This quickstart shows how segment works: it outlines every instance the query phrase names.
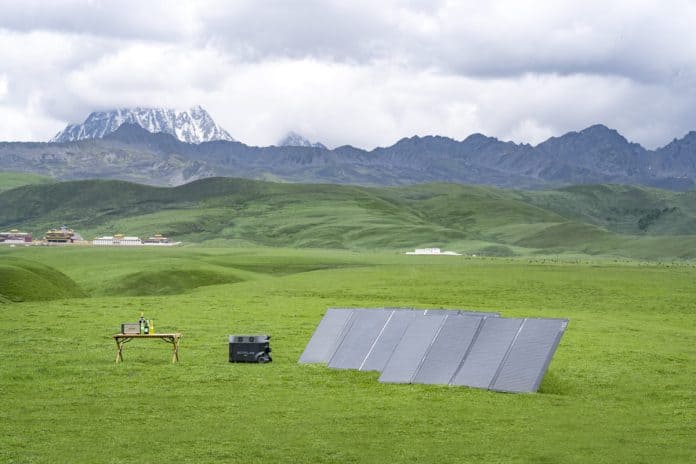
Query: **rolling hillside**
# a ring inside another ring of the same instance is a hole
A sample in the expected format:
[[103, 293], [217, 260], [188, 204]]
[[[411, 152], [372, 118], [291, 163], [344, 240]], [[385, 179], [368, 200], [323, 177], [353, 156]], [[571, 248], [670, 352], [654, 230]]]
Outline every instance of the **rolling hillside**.
[[0, 262], [0, 303], [27, 301], [45, 301], [66, 298], [82, 297], [86, 295], [75, 282], [67, 276], [54, 268], [38, 262], [9, 256], [3, 256]]
[[516, 191], [485, 187], [448, 184], [432, 184], [407, 187], [375, 188], [320, 184], [287, 184], [227, 178], [210, 178], [173, 188], [155, 187], [119, 181], [96, 180], [25, 186], [0, 193], [0, 228], [30, 229], [38, 237], [47, 229], [62, 224], [71, 226], [87, 238], [103, 234], [125, 233], [144, 236], [161, 233], [183, 241], [228, 246], [258, 245], [276, 247], [407, 250], [416, 247], [435, 246], [469, 253], [502, 256], [535, 253], [581, 253], [650, 258], [696, 258], [696, 191], [679, 193], [654, 189], [608, 185], [582, 186], [543, 191]]
[[45, 184], [55, 182], [55, 180], [51, 178], [35, 174], [8, 172], [0, 172], [0, 192], [22, 186], [36, 184]]

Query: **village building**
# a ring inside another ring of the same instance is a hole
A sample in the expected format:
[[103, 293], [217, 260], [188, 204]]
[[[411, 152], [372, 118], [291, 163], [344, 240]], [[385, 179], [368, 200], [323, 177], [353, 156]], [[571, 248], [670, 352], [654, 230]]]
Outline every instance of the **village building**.
[[58, 229], [52, 229], [46, 232], [46, 234], [44, 237], [44, 241], [48, 244], [67, 244], [71, 243], [82, 242], [83, 240], [80, 234], [76, 233], [73, 229], [67, 228], [64, 224]]
[[151, 245], [170, 246], [177, 245], [182, 242], [173, 242], [168, 238], [160, 234], [159, 233], [142, 241], [144, 245]]
[[139, 246], [143, 244], [142, 240], [138, 237], [130, 236], [125, 236], [122, 234], [117, 234], [113, 236], [105, 236], [97, 238], [92, 241], [92, 244], [96, 246]]
[[17, 229], [13, 229], [7, 232], [0, 232], [0, 244], [31, 244], [33, 240], [31, 233], [26, 232], [22, 232]]
[[416, 249], [412, 252], [407, 252], [404, 254], [411, 255], [437, 255], [456, 256], [460, 256], [460, 254], [452, 251], [443, 251], [439, 248], [424, 248], [422, 249]]

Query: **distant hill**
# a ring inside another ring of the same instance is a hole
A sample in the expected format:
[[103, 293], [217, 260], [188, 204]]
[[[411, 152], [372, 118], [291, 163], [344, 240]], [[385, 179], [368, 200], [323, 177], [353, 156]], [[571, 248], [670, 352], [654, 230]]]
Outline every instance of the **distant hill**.
[[172, 188], [155, 187], [118, 181], [91, 180], [26, 186], [0, 193], [0, 228], [28, 229], [36, 236], [59, 224], [67, 224], [88, 238], [103, 234], [124, 233], [144, 236], [161, 233], [183, 241], [225, 246], [244, 246], [249, 245], [329, 248], [358, 250], [379, 249], [403, 251], [418, 247], [439, 247], [480, 255], [510, 256], [538, 253], [582, 253], [658, 259], [665, 258], [696, 258], [696, 192], [678, 193], [664, 190], [610, 185], [588, 185], [541, 191], [519, 191], [451, 184], [432, 184], [403, 187], [378, 188], [320, 184], [289, 184], [225, 178], [209, 178]]
[[0, 192], [21, 186], [35, 184], [43, 184], [55, 182], [52, 178], [44, 176], [32, 174], [11, 172], [0, 172]]
[[506, 142], [479, 134], [472, 135], [461, 141], [435, 136], [404, 138], [391, 146], [367, 151], [348, 145], [330, 150], [300, 138], [282, 141], [284, 146], [252, 147], [239, 142], [220, 140], [198, 143], [186, 143], [164, 132], [153, 133], [127, 121], [112, 132], [99, 132], [101, 137], [62, 143], [0, 143], [0, 170], [34, 173], [66, 180], [94, 178], [127, 180], [146, 184], [175, 186], [206, 177], [223, 176], [300, 183], [326, 183], [374, 186], [403, 185], [438, 182], [485, 185], [521, 189], [555, 188], [568, 185], [608, 183], [647, 186], [682, 191], [693, 189], [696, 178], [696, 133], [692, 132], [660, 149], [649, 150], [628, 141], [616, 131], [600, 125], [552, 138], [536, 146]]

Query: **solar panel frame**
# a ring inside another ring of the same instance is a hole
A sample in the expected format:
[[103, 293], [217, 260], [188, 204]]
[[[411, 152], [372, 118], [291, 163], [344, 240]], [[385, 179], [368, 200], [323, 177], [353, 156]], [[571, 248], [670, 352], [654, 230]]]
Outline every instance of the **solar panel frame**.
[[485, 317], [499, 317], [499, 313], [495, 312], [485, 312], [469, 310], [455, 309], [441, 309], [429, 309], [425, 310], [425, 315], [460, 315], [464, 316]]

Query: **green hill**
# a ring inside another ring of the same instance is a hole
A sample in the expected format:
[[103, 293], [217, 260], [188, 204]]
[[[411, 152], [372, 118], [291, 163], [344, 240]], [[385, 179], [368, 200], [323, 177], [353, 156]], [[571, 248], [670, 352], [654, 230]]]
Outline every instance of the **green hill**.
[[13, 257], [9, 257], [5, 255], [0, 262], [0, 303], [24, 301], [40, 301], [79, 297], [86, 296], [75, 282], [66, 275], [51, 267], [37, 262]]
[[580, 186], [544, 191], [515, 191], [484, 187], [449, 184], [432, 184], [393, 188], [370, 188], [354, 186], [318, 184], [286, 184], [227, 178], [210, 178], [173, 188], [154, 187], [119, 181], [84, 181], [26, 186], [0, 193], [0, 228], [30, 229], [38, 237], [47, 229], [62, 224], [68, 224], [88, 239], [104, 234], [124, 233], [143, 236], [161, 233], [183, 241], [219, 246], [246, 246], [251, 244], [273, 247], [406, 250], [411, 248], [433, 246], [467, 252], [504, 256], [532, 253], [582, 253], [651, 258], [696, 258], [692, 244], [696, 222], [696, 192], [676, 193], [653, 189], [608, 185]]
[[619, 233], [662, 235], [687, 235], [696, 233], [696, 191], [676, 192], [641, 187], [618, 185], [579, 185], [556, 190], [532, 192], [520, 192], [519, 196], [524, 201], [555, 212], [567, 218], [597, 225]]
[[26, 185], [39, 184], [45, 184], [55, 182], [51, 178], [35, 174], [11, 172], [0, 172], [0, 192]]

